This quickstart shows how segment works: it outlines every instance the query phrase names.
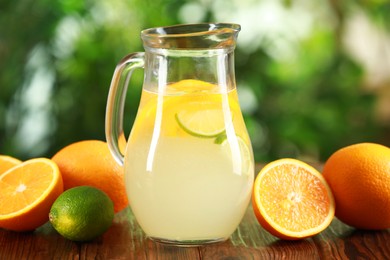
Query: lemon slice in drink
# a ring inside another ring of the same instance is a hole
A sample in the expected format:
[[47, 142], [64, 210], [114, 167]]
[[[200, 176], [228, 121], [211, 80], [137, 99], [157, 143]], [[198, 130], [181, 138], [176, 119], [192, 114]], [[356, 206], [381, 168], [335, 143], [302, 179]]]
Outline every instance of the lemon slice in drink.
[[221, 147], [231, 159], [233, 163], [233, 171], [239, 174], [250, 175], [250, 171], [252, 171], [254, 166], [252, 157], [251, 147], [239, 136], [237, 136], [231, 140], [225, 137], [223, 140], [220, 140]]
[[168, 90], [176, 91], [174, 92], [177, 93], [181, 91], [188, 94], [189, 93], [211, 92], [218, 90], [218, 86], [211, 83], [193, 79], [185, 79], [187, 80], [182, 80], [178, 82], [171, 84], [167, 86]]
[[177, 122], [182, 129], [189, 134], [193, 136], [208, 138], [216, 137], [221, 134], [225, 131], [225, 125], [223, 113], [222, 109], [214, 109], [210, 108], [205, 110], [198, 110], [194, 109], [190, 110], [183, 110], [175, 114], [175, 118]]

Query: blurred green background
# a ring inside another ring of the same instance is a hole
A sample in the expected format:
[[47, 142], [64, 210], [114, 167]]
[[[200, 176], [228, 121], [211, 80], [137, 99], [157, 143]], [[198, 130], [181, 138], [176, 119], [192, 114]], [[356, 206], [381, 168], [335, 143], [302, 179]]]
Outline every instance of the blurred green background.
[[[85, 0], [20, 0], [14, 1], [0, 0], [0, 154], [7, 154], [23, 159], [42, 156], [50, 157], [61, 148], [73, 142], [86, 139], [105, 139], [104, 132], [105, 105], [112, 75], [117, 62], [129, 52], [143, 51], [139, 32], [145, 28], [183, 23], [212, 22], [232, 22], [241, 24], [242, 28], [235, 54], [236, 78], [241, 105], [253, 145], [256, 161], [262, 162], [284, 157], [293, 157], [311, 161], [323, 161], [338, 148], [357, 142], [375, 142], [390, 146], [390, 1], [380, 0], [341, 1], [333, 0], [160, 0]], [[137, 109], [142, 81], [142, 70], [133, 76], [129, 92], [126, 109], [126, 131], [129, 132]]]

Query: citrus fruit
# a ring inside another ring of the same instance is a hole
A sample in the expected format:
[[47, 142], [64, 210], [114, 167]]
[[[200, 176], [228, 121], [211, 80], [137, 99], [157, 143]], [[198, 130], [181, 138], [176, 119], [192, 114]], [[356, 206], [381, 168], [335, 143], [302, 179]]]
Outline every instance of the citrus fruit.
[[[231, 159], [233, 163], [233, 167], [234, 171], [239, 173], [248, 175], [253, 174], [253, 155], [250, 147], [240, 136], [236, 136], [233, 140], [229, 141], [225, 135], [221, 135], [216, 138], [215, 142], [217, 145], [219, 141], [222, 148]], [[221, 138], [224, 141], [220, 141]], [[237, 169], [234, 168], [237, 167]]]
[[[231, 117], [230, 110], [239, 111], [239, 106], [232, 96], [226, 96], [226, 97], [219, 92], [219, 87], [220, 86], [197, 80], [183, 80], [168, 86], [172, 89], [181, 90], [185, 95], [176, 98], [179, 102], [170, 107], [174, 109], [175, 113], [175, 119], [180, 128], [189, 134], [194, 136], [210, 138], [215, 137], [225, 132], [226, 117], [225, 113], [229, 113], [229, 117]], [[224, 108], [227, 107], [226, 111], [224, 114]]]
[[51, 159], [56, 162], [62, 174], [65, 190], [78, 186], [82, 186], [86, 185], [95, 187], [104, 191], [111, 199], [114, 203], [115, 212], [119, 212], [128, 205], [128, 201], [125, 189], [124, 178], [124, 172], [123, 167], [116, 163], [109, 150], [107, 143], [99, 140], [87, 140], [71, 144], [58, 151]]
[[[185, 137], [189, 134], [193, 136], [202, 137], [214, 137], [224, 132], [226, 126], [231, 126], [231, 118], [233, 118], [233, 124], [237, 127], [243, 123], [238, 100], [237, 91], [232, 91], [226, 92], [221, 86], [193, 79], [187, 79], [167, 85], [164, 89], [164, 93], [158, 93], [151, 91], [143, 91], [137, 116], [131, 132], [132, 137], [141, 138], [145, 135], [145, 129], [154, 129], [156, 125], [160, 125], [159, 130], [163, 136]], [[236, 129], [238, 131], [243, 129]]]
[[225, 125], [223, 112], [221, 106], [217, 103], [203, 103], [201, 104], [195, 104], [191, 107], [187, 106], [186, 109], [182, 110], [175, 114], [176, 121], [183, 130], [189, 134], [194, 136], [203, 137], [215, 137], [221, 134], [225, 131]]
[[268, 164], [260, 171], [255, 180], [253, 191], [253, 199], [252, 203], [255, 214], [260, 224], [270, 233], [282, 239], [294, 240], [309, 237], [319, 233], [329, 226], [334, 216], [335, 205], [332, 193], [325, 180], [317, 170], [309, 165], [299, 160], [286, 158], [274, 161]]
[[106, 193], [105, 193], [99, 189], [89, 186], [78, 186], [62, 193], [53, 204], [50, 210], [49, 219], [54, 228], [59, 233], [66, 238], [73, 241], [89, 241], [103, 234], [111, 226], [114, 216], [114, 210], [113, 203]]
[[53, 161], [46, 158], [36, 158], [24, 162], [15, 166], [0, 176], [0, 227], [3, 228], [16, 231], [28, 231], [33, 230], [48, 221], [48, 215], [51, 206], [55, 200], [63, 191], [63, 182], [58, 167]]
[[218, 91], [218, 86], [207, 82], [194, 79], [185, 79], [174, 83], [167, 86], [169, 91], [175, 92], [176, 94], [181, 92], [186, 93], [194, 93], [209, 92]]
[[342, 148], [332, 154], [325, 163], [323, 170], [323, 175], [333, 192], [337, 206], [335, 215], [338, 219], [347, 224], [354, 227], [364, 229], [383, 229], [390, 228], [390, 149], [382, 145], [371, 143], [359, 143]]
[[21, 161], [20, 160], [10, 156], [4, 155], [0, 155], [0, 175], [8, 170], [13, 167], [21, 163]]

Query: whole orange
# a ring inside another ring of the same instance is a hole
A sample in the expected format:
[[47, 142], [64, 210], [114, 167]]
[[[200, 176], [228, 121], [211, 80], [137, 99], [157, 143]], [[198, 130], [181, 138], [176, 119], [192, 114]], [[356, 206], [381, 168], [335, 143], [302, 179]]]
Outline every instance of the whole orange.
[[372, 143], [360, 143], [342, 148], [331, 155], [324, 165], [323, 174], [331, 189], [335, 198], [336, 208], [335, 216], [343, 222], [354, 227], [364, 229], [383, 229], [390, 228], [390, 149], [383, 145]]
[[78, 186], [82, 186], [86, 185], [95, 187], [105, 192], [111, 199], [114, 203], [114, 208], [115, 212], [119, 212], [128, 205], [128, 201], [125, 189], [124, 178], [124, 171], [123, 167], [117, 164], [110, 152], [107, 143], [99, 140], [85, 140], [68, 145], [59, 151], [53, 156], [52, 160], [57, 163], [63, 178], [64, 190], [66, 190]]

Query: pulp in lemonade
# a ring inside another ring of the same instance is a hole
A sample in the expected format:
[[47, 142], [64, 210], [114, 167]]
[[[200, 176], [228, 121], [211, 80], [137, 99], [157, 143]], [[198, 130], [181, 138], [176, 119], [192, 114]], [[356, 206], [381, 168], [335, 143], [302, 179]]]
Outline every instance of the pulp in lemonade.
[[249, 140], [239, 107], [235, 88], [226, 93], [199, 81], [191, 81], [188, 87], [188, 82], [180, 82], [168, 87], [167, 89], [175, 88], [176, 96], [168, 92], [163, 95], [143, 90], [140, 108], [128, 142], [125, 165], [127, 191], [132, 209], [138, 222], [148, 236], [159, 239], [179, 241], [208, 240], [225, 240], [232, 234], [242, 219], [250, 199], [253, 180], [253, 156]]

